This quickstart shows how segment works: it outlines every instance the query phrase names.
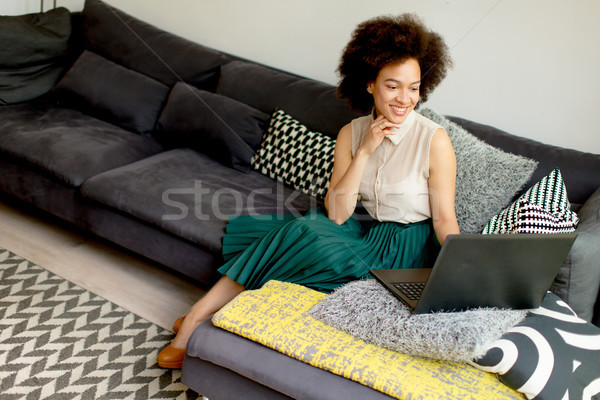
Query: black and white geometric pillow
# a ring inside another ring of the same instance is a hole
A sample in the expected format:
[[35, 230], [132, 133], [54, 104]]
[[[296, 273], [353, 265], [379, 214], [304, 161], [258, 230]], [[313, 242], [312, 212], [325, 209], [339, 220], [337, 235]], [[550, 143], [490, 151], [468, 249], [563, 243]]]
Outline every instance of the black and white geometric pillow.
[[279, 108], [272, 115], [269, 128], [263, 139], [259, 148], [251, 161], [253, 168], [266, 175], [305, 193], [323, 200], [327, 192], [331, 173], [333, 167], [335, 140], [317, 132], [313, 132]]
[[517, 213], [519, 209], [519, 201], [524, 200], [532, 204], [538, 205], [548, 212], [564, 221], [572, 222], [576, 226], [579, 220], [576, 214], [570, 210], [570, 203], [567, 196], [566, 188], [559, 169], [555, 168], [550, 174], [543, 178], [505, 209], [498, 214], [492, 217], [481, 233], [488, 234], [509, 233], [514, 227], [517, 221]]
[[556, 214], [551, 213], [540, 206], [523, 199], [518, 200], [518, 207], [516, 213], [516, 219], [514, 224], [508, 232], [512, 234], [540, 234], [563, 233], [568, 233], [575, 232], [576, 224], [573, 220], [565, 220], [560, 214]]
[[526, 318], [491, 345], [485, 356], [470, 363], [476, 368], [497, 374], [500, 381], [525, 395], [530, 399], [551, 400], [572, 399], [600, 399], [600, 328], [579, 318], [565, 302], [552, 293], [548, 292], [539, 308], [531, 311]]

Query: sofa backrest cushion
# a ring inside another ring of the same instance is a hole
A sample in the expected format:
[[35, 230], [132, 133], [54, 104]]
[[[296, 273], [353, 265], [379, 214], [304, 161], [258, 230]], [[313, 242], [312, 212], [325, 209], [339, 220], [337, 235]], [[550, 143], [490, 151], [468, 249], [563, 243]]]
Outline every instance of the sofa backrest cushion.
[[0, 104], [12, 104], [30, 100], [44, 94], [51, 89], [67, 67], [67, 56], [69, 48], [69, 38], [71, 34], [71, 17], [69, 11], [65, 8], [60, 7], [45, 13], [30, 14], [17, 16], [0, 16]]
[[554, 146], [510, 134], [493, 127], [457, 117], [449, 117], [449, 119], [457, 123], [474, 135], [494, 146], [509, 152], [537, 160], [540, 164], [530, 179], [517, 196], [547, 175], [555, 168], [559, 168], [565, 183], [570, 201], [576, 211], [592, 194], [600, 185], [600, 155]]
[[157, 128], [154, 134], [155, 139], [166, 147], [188, 147], [208, 155], [224, 164], [243, 171], [249, 169], [251, 159], [260, 143], [262, 137], [268, 126], [270, 116], [245, 104], [230, 98], [199, 89], [183, 83], [177, 83], [172, 89], [167, 102], [157, 124]]
[[213, 91], [218, 78], [219, 66], [229, 59], [222, 53], [166, 32], [133, 17], [99, 0], [86, 0], [82, 13], [84, 42], [86, 48], [127, 67], [152, 77], [170, 86], [179, 81], [184, 81], [200, 88]]
[[147, 76], [124, 67], [106, 59], [101, 56], [86, 50], [81, 55], [57, 85], [54, 90], [61, 101], [67, 105], [128, 130], [148, 136], [153, 131], [156, 121], [167, 98], [169, 89], [166, 85]]
[[335, 86], [300, 77], [257, 64], [240, 60], [235, 60], [222, 67], [220, 80], [217, 89], [217, 93], [234, 98], [266, 113], [272, 115], [276, 109], [281, 108], [312, 131], [320, 132], [335, 139], [341, 128], [357, 116], [345, 101], [337, 98]]

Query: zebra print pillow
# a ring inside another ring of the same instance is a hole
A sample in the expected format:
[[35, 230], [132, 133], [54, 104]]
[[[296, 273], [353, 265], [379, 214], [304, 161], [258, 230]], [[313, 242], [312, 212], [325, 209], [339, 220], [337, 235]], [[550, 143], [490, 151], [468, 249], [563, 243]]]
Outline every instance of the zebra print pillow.
[[548, 292], [539, 308], [531, 311], [523, 322], [519, 323], [491, 345], [485, 356], [472, 362], [472, 366], [485, 371], [499, 374], [499, 381], [524, 394], [530, 399], [593, 399], [600, 394], [600, 329], [578, 317], [569, 306], [553, 293]]

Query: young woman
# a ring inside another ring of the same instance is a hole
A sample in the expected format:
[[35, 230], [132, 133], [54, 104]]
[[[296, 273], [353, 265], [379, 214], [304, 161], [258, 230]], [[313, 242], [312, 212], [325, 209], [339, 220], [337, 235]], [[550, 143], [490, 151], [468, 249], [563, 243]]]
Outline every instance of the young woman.
[[[418, 114], [415, 109], [419, 101], [423, 101], [442, 80], [451, 63], [447, 47], [439, 35], [428, 30], [415, 15], [406, 14], [398, 17], [382, 17], [367, 21], [358, 26], [342, 57], [339, 70], [342, 79], [338, 89], [340, 95], [348, 99], [353, 108], [369, 113], [342, 128], [337, 138], [332, 175], [324, 206], [312, 210], [302, 217], [279, 221], [274, 218], [259, 224], [253, 216], [242, 216], [229, 221], [223, 247], [227, 262], [218, 270], [224, 275], [205, 296], [195, 304], [187, 315], [176, 323], [177, 336], [158, 356], [159, 365], [166, 368], [181, 368], [187, 341], [197, 326], [243, 291], [258, 288], [271, 279], [301, 284], [320, 291], [330, 291], [350, 281], [367, 277], [370, 268], [410, 268], [423, 266], [433, 249], [443, 243], [447, 235], [459, 233], [454, 208], [456, 162], [451, 143], [443, 128]], [[371, 218], [367, 220], [353, 216], [359, 197]], [[231, 255], [232, 243], [252, 236], [256, 238]]]

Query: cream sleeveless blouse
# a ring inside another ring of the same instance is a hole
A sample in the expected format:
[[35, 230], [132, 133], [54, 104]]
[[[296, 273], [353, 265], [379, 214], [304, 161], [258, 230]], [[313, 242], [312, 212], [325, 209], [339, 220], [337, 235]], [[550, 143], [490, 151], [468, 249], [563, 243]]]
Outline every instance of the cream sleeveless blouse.
[[[413, 111], [412, 111], [397, 131], [395, 136], [388, 136], [368, 159], [359, 189], [359, 194], [365, 208], [372, 217], [380, 221], [392, 221], [402, 223], [410, 223], [422, 221], [431, 217], [428, 183], [429, 173], [429, 154], [431, 141], [434, 133], [441, 126]], [[373, 120], [373, 114], [352, 120], [352, 154], [354, 157]]]

